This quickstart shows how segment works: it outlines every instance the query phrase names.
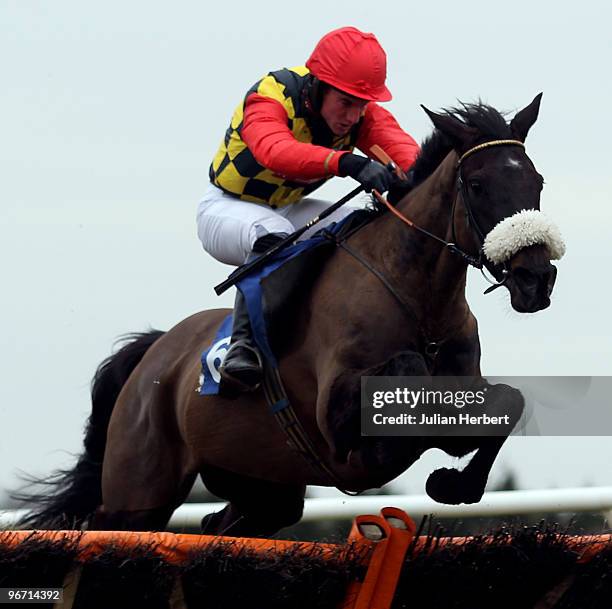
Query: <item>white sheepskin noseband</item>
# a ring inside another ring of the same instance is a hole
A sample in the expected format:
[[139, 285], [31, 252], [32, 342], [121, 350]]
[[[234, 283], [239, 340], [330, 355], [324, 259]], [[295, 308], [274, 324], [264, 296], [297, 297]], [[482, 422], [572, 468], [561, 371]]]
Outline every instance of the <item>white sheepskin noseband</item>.
[[539, 244], [547, 246], [550, 252], [551, 259], [556, 260], [560, 259], [565, 253], [565, 244], [557, 226], [539, 210], [526, 209], [506, 218], [497, 224], [486, 236], [483, 248], [485, 256], [494, 264], [499, 264], [505, 262], [524, 247]]

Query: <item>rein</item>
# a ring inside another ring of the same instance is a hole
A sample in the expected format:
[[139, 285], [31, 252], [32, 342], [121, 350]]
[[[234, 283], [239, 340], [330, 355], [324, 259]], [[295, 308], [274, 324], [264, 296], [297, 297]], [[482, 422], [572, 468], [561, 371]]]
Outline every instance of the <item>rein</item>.
[[468, 215], [469, 224], [476, 233], [481, 245], [477, 256], [473, 256], [457, 245], [455, 222], [455, 212], [458, 196], [454, 198], [451, 213], [452, 242], [448, 242], [444, 239], [415, 224], [387, 201], [385, 197], [376, 191], [373, 191], [375, 198], [397, 217], [407, 225], [430, 238], [436, 240], [451, 252], [459, 256], [469, 265], [479, 269], [485, 280], [492, 285], [484, 292], [487, 294], [504, 284], [509, 274], [505, 261], [502, 268], [503, 280], [494, 282], [490, 280], [484, 272], [483, 247], [485, 237], [473, 213], [467, 186], [463, 177], [462, 166], [463, 161], [473, 154], [493, 146], [508, 145], [514, 145], [525, 148], [524, 143], [518, 140], [507, 139], [489, 141], [471, 148], [461, 155], [456, 164], [457, 178], [457, 194], [460, 194]]

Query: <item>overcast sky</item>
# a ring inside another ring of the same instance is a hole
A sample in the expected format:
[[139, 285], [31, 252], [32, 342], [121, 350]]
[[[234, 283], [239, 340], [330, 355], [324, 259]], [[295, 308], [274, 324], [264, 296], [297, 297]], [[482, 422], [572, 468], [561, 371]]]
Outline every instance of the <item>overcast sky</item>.
[[[480, 98], [500, 109], [516, 111], [544, 91], [540, 116], [527, 141], [527, 152], [546, 179], [542, 208], [559, 224], [569, 249], [561, 263], [551, 308], [529, 317], [512, 312], [505, 289], [484, 297], [485, 282], [478, 274], [470, 274], [470, 301], [480, 323], [484, 373], [502, 375], [608, 375], [612, 372], [610, 315], [611, 137], [609, 110], [612, 106], [610, 4], [602, 1], [542, 3], [520, 0], [505, 4], [486, 1], [381, 3], [359, 0], [289, 4], [285, 2], [107, 2], [0, 0], [0, 132], [1, 262], [2, 266], [0, 422], [0, 490], [14, 486], [17, 468], [42, 473], [71, 461], [66, 453], [80, 450], [83, 423], [89, 412], [88, 384], [98, 363], [107, 356], [117, 335], [150, 327], [166, 329], [197, 310], [230, 305], [233, 295], [215, 296], [212, 287], [232, 270], [204, 254], [195, 234], [195, 207], [207, 184], [208, 166], [239, 98], [266, 71], [303, 63], [322, 34], [349, 24], [375, 33], [388, 54], [388, 84], [395, 97], [387, 106], [419, 142], [432, 128], [419, 103], [434, 109]], [[612, 442], [604, 438], [517, 438], [504, 449], [494, 468], [493, 481], [514, 468], [523, 487], [611, 484]], [[405, 489], [422, 492], [425, 472], [439, 456], [433, 455], [403, 479]], [[348, 180], [336, 179], [320, 193], [334, 201], [355, 186]]]

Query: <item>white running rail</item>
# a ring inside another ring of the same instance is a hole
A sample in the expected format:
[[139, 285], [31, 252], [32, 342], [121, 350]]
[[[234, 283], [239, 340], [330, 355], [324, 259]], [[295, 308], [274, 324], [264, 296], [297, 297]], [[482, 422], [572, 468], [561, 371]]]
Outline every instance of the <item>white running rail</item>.
[[[506, 515], [538, 513], [554, 513], [605, 512], [609, 521], [612, 521], [612, 486], [607, 487], [594, 487], [539, 490], [501, 491], [485, 493], [483, 498], [478, 504], [466, 505], [448, 505], [438, 504], [425, 495], [392, 495], [320, 498], [306, 499], [303, 521], [315, 521], [341, 519], [351, 519], [359, 514], [378, 513], [382, 507], [391, 506], [401, 508], [415, 519], [428, 514], [446, 518], [469, 517], [488, 517]], [[197, 504], [184, 504], [175, 511], [167, 528], [174, 530], [197, 527], [205, 514], [220, 510], [224, 503], [199, 503]], [[0, 529], [13, 527], [21, 515], [25, 514], [27, 510], [0, 511]]]

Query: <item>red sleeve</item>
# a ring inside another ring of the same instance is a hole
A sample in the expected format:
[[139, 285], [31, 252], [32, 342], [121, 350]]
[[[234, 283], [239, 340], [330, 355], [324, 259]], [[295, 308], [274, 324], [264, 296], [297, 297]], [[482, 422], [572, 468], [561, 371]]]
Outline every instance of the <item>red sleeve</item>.
[[248, 97], [245, 107], [241, 137], [259, 163], [273, 172], [293, 180], [315, 180], [338, 174], [338, 162], [343, 153], [321, 146], [299, 142], [293, 135], [287, 124], [288, 116], [281, 103], [271, 98], [255, 93]]
[[359, 134], [356, 145], [364, 154], [371, 156], [370, 149], [375, 144], [379, 145], [394, 161], [401, 169], [408, 170], [415, 160], [420, 150], [419, 146], [414, 139], [403, 130], [391, 113], [376, 103], [372, 102], [367, 105], [362, 125]]

